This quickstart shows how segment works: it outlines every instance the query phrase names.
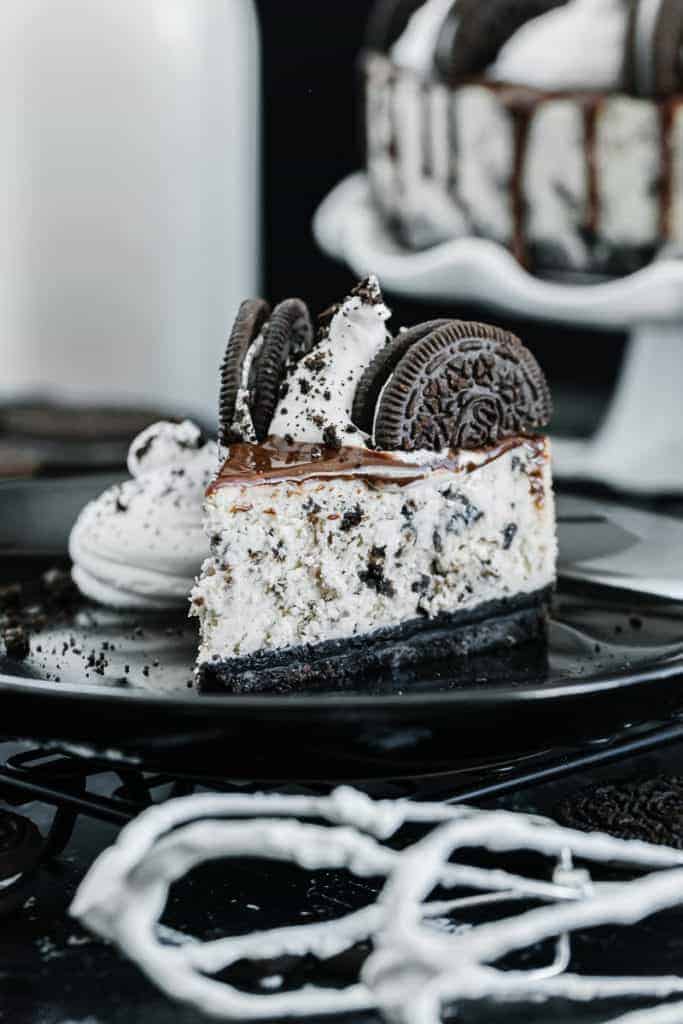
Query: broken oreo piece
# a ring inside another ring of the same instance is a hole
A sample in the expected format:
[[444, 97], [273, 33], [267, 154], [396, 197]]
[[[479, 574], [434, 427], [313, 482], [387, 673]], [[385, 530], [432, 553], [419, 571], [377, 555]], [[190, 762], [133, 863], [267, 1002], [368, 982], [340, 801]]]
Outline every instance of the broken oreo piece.
[[288, 362], [293, 359], [297, 361], [310, 350], [314, 339], [314, 331], [308, 307], [301, 299], [292, 298], [284, 301], [275, 308], [263, 331], [263, 345], [258, 359], [252, 367], [249, 383], [252, 419], [258, 442], [266, 439], [280, 393], [280, 388]]
[[382, 450], [407, 450], [478, 449], [494, 445], [507, 436], [513, 436], [545, 426], [552, 413], [551, 397], [545, 377], [534, 357], [514, 335], [492, 326], [451, 320], [409, 348], [398, 364], [381, 397], [375, 425], [375, 444]]
[[[458, 0], [454, 15], [457, 19], [457, 31], [453, 31], [453, 27], [448, 18], [444, 24], [441, 40], [437, 43], [438, 71], [448, 81], [455, 82], [482, 72], [493, 63], [502, 48], [525, 23], [556, 8], [564, 5], [568, 0], [484, 0]], [[443, 33], [449, 33], [449, 46], [444, 45]]]
[[671, 96], [683, 91], [683, 7], [678, 0], [631, 0], [629, 23], [626, 39], [625, 67], [624, 76], [627, 90], [637, 96], [647, 98]]
[[363, 373], [356, 389], [351, 416], [353, 423], [361, 430], [368, 434], [372, 433], [378, 399], [384, 386], [401, 359], [411, 346], [438, 328], [447, 324], [449, 320], [441, 319], [426, 322], [400, 333], [377, 354]]
[[233, 425], [237, 395], [241, 385], [242, 371], [244, 359], [251, 345], [259, 335], [270, 314], [270, 306], [262, 299], [248, 299], [241, 303], [227, 346], [221, 368], [221, 382], [219, 404], [219, 442], [225, 446], [243, 438], [234, 436]]

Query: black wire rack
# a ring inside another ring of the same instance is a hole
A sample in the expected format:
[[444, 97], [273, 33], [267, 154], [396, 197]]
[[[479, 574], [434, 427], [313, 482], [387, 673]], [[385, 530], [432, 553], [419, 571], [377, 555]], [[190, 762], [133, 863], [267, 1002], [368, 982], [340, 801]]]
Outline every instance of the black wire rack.
[[[13, 753], [0, 763], [0, 802], [14, 809], [38, 802], [54, 809], [52, 823], [43, 838], [41, 862], [57, 856], [67, 848], [79, 815], [122, 827], [151, 805], [198, 791], [245, 792], [276, 788], [216, 778], [150, 771], [141, 766], [44, 747], [37, 747]], [[641, 754], [683, 741], [683, 718], [625, 729], [619, 734], [573, 748], [544, 751], [521, 762], [430, 777], [359, 785], [372, 795], [464, 802], [483, 802], [581, 772], [629, 760]], [[285, 787], [277, 785], [279, 791], [317, 793], [328, 791], [330, 786], [323, 783], [293, 782]]]

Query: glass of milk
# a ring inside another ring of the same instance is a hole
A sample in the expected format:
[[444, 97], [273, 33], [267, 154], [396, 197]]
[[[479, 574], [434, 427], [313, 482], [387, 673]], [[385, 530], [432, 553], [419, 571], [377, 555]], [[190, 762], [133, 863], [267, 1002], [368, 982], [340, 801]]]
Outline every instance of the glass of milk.
[[5, 139], [0, 164], [0, 401], [36, 395], [74, 402], [153, 406], [215, 422], [218, 368], [227, 334], [240, 299], [259, 291], [260, 121], [258, 25], [252, 0], [2, 0], [0, 7], [0, 121]]

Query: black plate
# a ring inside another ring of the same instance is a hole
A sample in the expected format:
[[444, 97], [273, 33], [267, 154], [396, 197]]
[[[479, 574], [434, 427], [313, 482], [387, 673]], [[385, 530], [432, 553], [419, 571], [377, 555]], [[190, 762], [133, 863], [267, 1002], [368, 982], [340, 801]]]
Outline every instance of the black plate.
[[[546, 647], [534, 644], [495, 656], [475, 656], [457, 666], [426, 666], [422, 672], [366, 681], [355, 691], [309, 693], [295, 696], [203, 697], [188, 689], [196, 645], [195, 627], [184, 616], [124, 614], [83, 605], [67, 623], [55, 621], [33, 637], [31, 656], [23, 663], [0, 657], [0, 702], [3, 734], [38, 740], [56, 740], [79, 749], [83, 746], [120, 759], [144, 760], [145, 765], [239, 779], [330, 779], [392, 778], [440, 773], [507, 761], [554, 747], [604, 737], [628, 724], [662, 718], [683, 707], [683, 607], [635, 594], [565, 583], [557, 593]], [[41, 566], [34, 560], [8, 559], [2, 576], [37, 580]]]
[[[303, 694], [299, 696], [201, 697], [188, 688], [196, 649], [195, 628], [183, 613], [145, 616], [117, 613], [83, 604], [67, 622], [54, 617], [33, 637], [31, 657], [22, 663], [0, 656], [0, 733], [40, 741], [51, 741], [163, 769], [248, 780], [399, 778], [504, 766], [551, 749], [601, 740], [632, 724], [664, 719], [683, 707], [683, 606], [638, 594], [563, 582], [556, 597], [546, 647], [531, 645], [494, 656], [476, 656], [461, 664], [430, 666], [380, 681], [364, 679], [356, 691]], [[39, 573], [65, 548], [71, 523], [84, 501], [98, 493], [106, 481], [85, 477], [46, 482], [0, 483], [0, 583], [24, 580], [27, 597], [40, 601]], [[604, 517], [582, 517], [578, 535], [560, 522], [561, 549], [574, 560], [597, 544], [600, 551], [623, 546], [623, 537], [604, 531]]]

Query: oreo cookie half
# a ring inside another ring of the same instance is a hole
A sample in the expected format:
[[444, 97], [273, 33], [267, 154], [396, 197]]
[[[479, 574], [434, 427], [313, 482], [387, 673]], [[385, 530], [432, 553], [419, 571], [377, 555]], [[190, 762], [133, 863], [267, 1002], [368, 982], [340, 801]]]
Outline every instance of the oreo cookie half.
[[365, 43], [368, 48], [381, 53], [387, 53], [405, 30], [412, 15], [424, 4], [425, 0], [377, 0], [371, 11], [367, 25]]
[[368, 366], [361, 377], [357, 387], [352, 408], [352, 421], [361, 430], [368, 434], [372, 433], [377, 403], [382, 389], [401, 359], [414, 344], [438, 328], [445, 325], [450, 321], [443, 319], [423, 323], [401, 333], [380, 350]]
[[631, 0], [629, 23], [626, 39], [625, 70], [624, 75], [627, 90], [637, 96], [649, 98], [670, 96], [683, 91], [683, 4], [678, 0]]
[[452, 82], [480, 73], [493, 63], [504, 44], [527, 22], [565, 4], [568, 0], [458, 0], [456, 11], [458, 29], [453, 33], [448, 19], [444, 26], [444, 32], [450, 32], [452, 42], [448, 48], [441, 42], [437, 45], [438, 69], [443, 77]]
[[381, 398], [375, 426], [375, 443], [382, 450], [412, 450], [474, 449], [494, 445], [503, 438], [542, 427], [548, 422], [552, 412], [550, 392], [543, 373], [530, 351], [513, 335], [492, 326], [452, 320], [412, 346], [399, 362]]
[[242, 301], [227, 345], [220, 372], [221, 380], [219, 403], [219, 442], [225, 446], [236, 440], [232, 433], [232, 425], [234, 420], [237, 395], [241, 382], [243, 362], [249, 348], [261, 331], [270, 313], [270, 307], [265, 300], [259, 298]]
[[260, 442], [266, 438], [277, 404], [281, 385], [289, 361], [297, 361], [311, 349], [314, 338], [314, 331], [308, 307], [301, 299], [293, 298], [284, 301], [275, 308], [263, 332], [263, 346], [250, 375], [251, 413], [257, 438]]

